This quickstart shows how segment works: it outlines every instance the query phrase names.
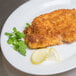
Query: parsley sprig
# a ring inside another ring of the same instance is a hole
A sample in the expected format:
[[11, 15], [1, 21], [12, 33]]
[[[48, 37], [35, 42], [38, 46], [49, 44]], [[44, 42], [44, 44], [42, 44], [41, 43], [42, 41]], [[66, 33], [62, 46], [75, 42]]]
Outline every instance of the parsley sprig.
[[14, 49], [24, 56], [26, 55], [26, 50], [27, 46], [23, 40], [21, 39], [25, 37], [25, 34], [19, 31], [18, 32], [15, 26], [13, 29], [13, 32], [11, 33], [6, 32], [5, 35], [9, 37], [8, 38], [7, 43], [12, 45]]

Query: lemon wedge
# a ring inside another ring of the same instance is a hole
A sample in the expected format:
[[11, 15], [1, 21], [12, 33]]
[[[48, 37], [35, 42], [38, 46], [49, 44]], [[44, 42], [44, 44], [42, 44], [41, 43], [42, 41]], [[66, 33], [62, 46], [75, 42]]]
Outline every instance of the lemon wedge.
[[39, 64], [46, 60], [46, 59], [48, 56], [48, 52], [43, 50], [37, 50], [35, 51], [34, 51], [31, 57], [31, 60], [33, 64]]
[[33, 64], [39, 64], [46, 60], [53, 61], [60, 62], [60, 56], [57, 50], [53, 48], [47, 49], [49, 48], [45, 49], [42, 49], [41, 51], [41, 49], [34, 51], [31, 57], [31, 60]]
[[53, 61], [60, 62], [61, 61], [60, 56], [60, 55], [56, 49], [54, 48], [50, 48], [48, 51], [49, 55], [47, 59]]

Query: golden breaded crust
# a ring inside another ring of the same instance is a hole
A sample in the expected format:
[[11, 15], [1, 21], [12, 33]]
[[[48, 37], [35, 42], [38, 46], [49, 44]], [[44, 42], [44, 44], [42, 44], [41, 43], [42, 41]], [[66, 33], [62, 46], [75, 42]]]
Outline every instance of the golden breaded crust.
[[33, 20], [32, 25], [28, 27], [28, 28], [24, 30], [24, 32], [26, 35], [25, 40], [29, 47], [30, 48], [41, 48], [49, 46], [62, 44], [65, 43], [70, 43], [76, 41], [76, 10], [74, 9], [60, 9], [55, 11], [54, 11], [50, 13], [44, 14], [37, 17]]

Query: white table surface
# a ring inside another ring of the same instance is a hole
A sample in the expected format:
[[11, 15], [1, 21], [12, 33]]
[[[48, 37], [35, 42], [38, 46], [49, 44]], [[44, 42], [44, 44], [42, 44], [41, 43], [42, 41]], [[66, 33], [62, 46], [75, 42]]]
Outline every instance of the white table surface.
[[[0, 32], [1, 30], [1, 29], [5, 21], [11, 13], [13, 10], [14, 10], [20, 5], [29, 0], [0, 0]], [[0, 76], [33, 76], [35, 75], [30, 75], [22, 72], [18, 70], [11, 66], [8, 62], [4, 57], [1, 52], [0, 50]], [[67, 72], [55, 75], [52, 76], [76, 76], [76, 69], [73, 69]], [[68, 65], [69, 65], [69, 64], [68, 63]]]

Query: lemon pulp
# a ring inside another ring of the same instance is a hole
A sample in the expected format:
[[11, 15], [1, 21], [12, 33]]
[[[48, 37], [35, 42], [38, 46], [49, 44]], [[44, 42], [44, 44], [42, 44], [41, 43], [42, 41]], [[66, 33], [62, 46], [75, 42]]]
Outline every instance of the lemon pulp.
[[50, 48], [48, 51], [49, 55], [47, 59], [51, 61], [61, 62], [59, 61], [61, 61], [59, 52], [54, 48]]

